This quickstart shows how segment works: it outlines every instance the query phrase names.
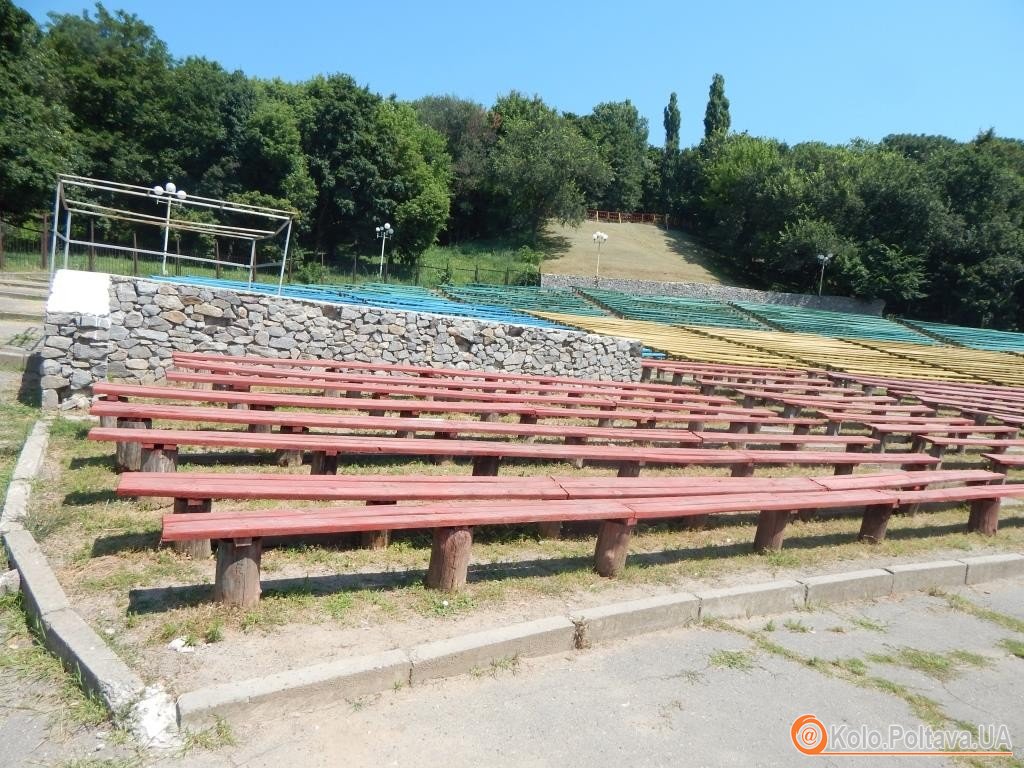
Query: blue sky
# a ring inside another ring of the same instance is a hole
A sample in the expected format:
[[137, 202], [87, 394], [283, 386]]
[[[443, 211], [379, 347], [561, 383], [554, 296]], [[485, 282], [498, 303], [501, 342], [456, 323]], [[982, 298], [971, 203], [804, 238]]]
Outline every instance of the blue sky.
[[[847, 0], [705, 1], [573, 2], [404, 1], [375, 3], [251, 0], [107, 0], [107, 8], [131, 11], [155, 28], [174, 56], [201, 55], [254, 76], [301, 80], [318, 73], [344, 72], [377, 92], [411, 100], [427, 94], [450, 93], [488, 105], [511, 88], [537, 95], [561, 110], [587, 114], [598, 102], [630, 99], [649, 120], [651, 143], [663, 143], [662, 111], [672, 90], [678, 93], [682, 115], [682, 144], [693, 144], [700, 138], [709, 82], [716, 71], [725, 76], [734, 129], [794, 142], [813, 140], [842, 143], [856, 137], [876, 140], [889, 133], [939, 133], [963, 140], [993, 126], [1000, 135], [1024, 138], [1023, 60], [1024, 4], [1021, 0]], [[77, 13], [90, 6], [83, 0], [14, 0], [43, 22], [48, 12]]]

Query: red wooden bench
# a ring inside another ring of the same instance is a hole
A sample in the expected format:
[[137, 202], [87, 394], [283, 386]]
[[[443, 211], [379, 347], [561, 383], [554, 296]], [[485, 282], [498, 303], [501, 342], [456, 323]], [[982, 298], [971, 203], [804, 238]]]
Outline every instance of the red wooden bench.
[[386, 385], [395, 389], [404, 388], [489, 393], [502, 392], [511, 394], [526, 393], [578, 396], [588, 395], [630, 401], [677, 402], [714, 402], [726, 405], [734, 404], [726, 397], [701, 396], [692, 388], [672, 387], [637, 389], [631, 386], [620, 386], [615, 382], [592, 382], [583, 378], [571, 383], [550, 384], [526, 381], [480, 380], [464, 378], [457, 379], [400, 375], [396, 374], [388, 375], [358, 374], [328, 370], [304, 370], [293, 368], [283, 369], [271, 366], [206, 361], [202, 362], [176, 364], [176, 368], [192, 368], [209, 374], [232, 375], [270, 379], [286, 379], [290, 381], [329, 382], [333, 389], [360, 391], [365, 384], [374, 387]]
[[739, 408], [721, 410], [713, 406], [707, 408], [697, 405], [686, 410], [656, 411], [634, 408], [595, 408], [595, 399], [586, 399], [584, 407], [569, 408], [514, 398], [497, 403], [486, 399], [467, 402], [444, 400], [344, 398], [274, 392], [198, 390], [174, 387], [118, 384], [100, 382], [94, 385], [94, 392], [106, 401], [132, 398], [219, 403], [256, 409], [292, 408], [357, 411], [375, 414], [398, 412], [411, 416], [420, 413], [443, 414], [465, 413], [490, 418], [512, 414], [519, 415], [522, 423], [535, 423], [540, 419], [565, 419], [596, 420], [598, 426], [608, 426], [617, 421], [630, 421], [645, 425], [686, 423], [691, 431], [702, 430], [707, 423], [728, 423], [731, 431], [756, 431], [762, 426], [791, 427], [796, 434], [805, 434], [813, 427], [825, 424], [824, 419], [802, 418], [784, 418]]
[[870, 437], [772, 433], [692, 432], [687, 430], [660, 428], [599, 427], [564, 424], [507, 423], [415, 418], [407, 414], [403, 417], [355, 416], [326, 414], [304, 411], [262, 411], [97, 401], [89, 412], [102, 418], [119, 419], [122, 427], [128, 422], [148, 428], [153, 420], [224, 423], [246, 425], [253, 431], [270, 431], [271, 427], [393, 431], [406, 438], [417, 432], [432, 432], [445, 435], [474, 434], [502, 435], [523, 438], [550, 437], [573, 443], [593, 439], [632, 443], [672, 443], [680, 446], [722, 444], [736, 446], [754, 444], [773, 444], [795, 449], [808, 445], [831, 445], [860, 450], [873, 447], [877, 441]]
[[177, 461], [177, 449], [179, 445], [221, 448], [307, 451], [323, 454], [319, 463], [327, 473], [333, 473], [339, 454], [358, 454], [404, 456], [455, 456], [473, 458], [475, 474], [496, 475], [501, 458], [523, 458], [570, 461], [578, 458], [619, 463], [622, 476], [636, 476], [642, 462], [678, 465], [731, 466], [736, 476], [749, 476], [757, 465], [832, 465], [838, 474], [848, 474], [859, 464], [897, 464], [921, 468], [935, 465], [938, 460], [925, 454], [870, 454], [854, 451], [790, 451], [669, 448], [586, 444], [566, 445], [456, 439], [406, 439], [307, 433], [256, 433], [229, 431], [99, 428], [89, 431], [89, 440], [142, 444], [144, 451], [143, 470], [173, 471]]
[[1024, 454], [990, 453], [986, 453], [982, 456], [988, 460], [995, 471], [1004, 473], [1012, 469], [1017, 469], [1024, 468]]
[[[592, 439], [626, 442], [656, 443], [661, 442], [682, 445], [698, 445], [701, 441], [694, 433], [683, 429], [651, 428], [603, 427], [566, 424], [551, 424], [509, 423], [463, 419], [446, 419], [326, 414], [308, 411], [267, 411], [111, 402], [93, 403], [90, 414], [135, 421], [148, 420], [224, 423], [261, 427], [319, 428], [353, 430], [391, 431], [407, 437], [417, 432], [433, 432], [447, 435], [474, 434], [498, 435], [522, 438], [529, 437], [560, 438], [564, 441]], [[873, 445], [874, 441], [868, 438], [861, 438]]]
[[[566, 384], [578, 386], [603, 387], [658, 394], [665, 385], [647, 383], [537, 374], [522, 374], [476, 369], [467, 370], [406, 364], [394, 364], [346, 360], [273, 358], [205, 353], [187, 353], [175, 351], [171, 357], [176, 366], [182, 368], [188, 366], [202, 371], [204, 362], [230, 363], [253, 366], [319, 369], [331, 372], [356, 371], [370, 371], [375, 373], [403, 374], [428, 379], [464, 379], [486, 382], [501, 382], [539, 384]], [[686, 391], [696, 393], [696, 389], [687, 387]]]
[[947, 448], [952, 447], [965, 449], [970, 447], [989, 448], [993, 449], [992, 454], [1004, 454], [1009, 448], [1024, 446], [1024, 439], [1008, 439], [969, 437], [955, 437], [936, 435], [916, 435], [915, 440], [915, 445], [920, 445], [930, 454], [941, 460]]
[[595, 569], [601, 576], [618, 576], [625, 564], [631, 534], [638, 521], [752, 511], [772, 514], [769, 539], [781, 543], [782, 531], [791, 513], [802, 509], [866, 506], [860, 534], [861, 539], [878, 541], [893, 509], [902, 504], [932, 501], [969, 501], [972, 509], [967, 529], [987, 534], [995, 534], [1000, 500], [1007, 496], [1024, 496], [1024, 486], [987, 485], [917, 491], [841, 490], [807, 492], [731, 494], [704, 497], [691, 496], [617, 500], [549, 500], [541, 502], [479, 502], [456, 504], [449, 502], [416, 506], [360, 507], [237, 511], [166, 515], [163, 519], [163, 542], [218, 539], [214, 599], [230, 604], [245, 606], [255, 603], [260, 596], [260, 564], [263, 538], [369, 531], [433, 528], [433, 546], [425, 580], [427, 587], [453, 591], [465, 585], [471, 552], [473, 526], [593, 520], [601, 522], [595, 550]]

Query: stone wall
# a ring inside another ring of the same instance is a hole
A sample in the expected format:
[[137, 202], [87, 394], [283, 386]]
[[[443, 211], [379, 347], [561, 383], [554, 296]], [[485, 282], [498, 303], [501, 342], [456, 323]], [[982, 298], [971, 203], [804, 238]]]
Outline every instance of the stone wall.
[[[640, 342], [586, 333], [505, 324], [361, 306], [332, 304], [111, 276], [107, 285], [109, 312], [106, 316], [47, 310], [43, 351], [43, 395], [45, 407], [83, 405], [93, 382], [104, 378], [132, 383], [161, 382], [174, 350], [294, 358], [322, 358], [572, 376], [586, 378], [631, 381], [640, 379]], [[58, 272], [57, 283], [72, 284], [78, 272]]]
[[707, 283], [665, 282], [569, 275], [541, 274], [541, 286], [550, 288], [593, 287], [620, 291], [628, 294], [710, 299], [726, 302], [741, 301], [784, 305], [850, 313], [881, 316], [885, 306], [883, 300], [862, 300], [850, 297], [809, 295], [755, 290], [723, 285]]

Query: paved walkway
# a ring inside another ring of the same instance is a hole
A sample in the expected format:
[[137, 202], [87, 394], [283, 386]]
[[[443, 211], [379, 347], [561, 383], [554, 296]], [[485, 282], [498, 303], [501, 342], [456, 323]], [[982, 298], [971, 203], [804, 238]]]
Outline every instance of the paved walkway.
[[[949, 598], [919, 594], [909, 597], [723, 624], [654, 634], [605, 648], [528, 661], [479, 674], [381, 694], [310, 713], [281, 713], [234, 729], [237, 745], [160, 762], [188, 766], [516, 766], [799, 766], [1024, 766], [1024, 662], [1002, 644], [1008, 641], [1024, 642], [1024, 578], [956, 591], [973, 605], [998, 611], [1021, 622], [1014, 630], [951, 605]], [[811, 713], [830, 727], [888, 729], [892, 725], [912, 729], [930, 722], [947, 730], [966, 724], [1006, 725], [1018, 759], [1000, 758], [974, 764], [943, 757], [808, 757], [796, 752], [789, 733], [795, 717]]]
[[[114, 743], [109, 729], [72, 726], [59, 700], [39, 683], [29, 684], [0, 665], [0, 741], [3, 766], [186, 766], [194, 768], [355, 766], [566, 766], [859, 766], [1024, 766], [1024, 660], [1010, 651], [1023, 652], [1024, 628], [1024, 578], [953, 591], [953, 597], [923, 595], [656, 633], [608, 647], [515, 663], [468, 676], [385, 693], [310, 712], [279, 711], [235, 726], [228, 736], [235, 744], [216, 747], [226, 734], [193, 734], [190, 751], [151, 757]], [[869, 757], [803, 756], [795, 750], [789, 733], [795, 717], [812, 714], [831, 729], [830, 749], [837, 747], [838, 729], [935, 726], [950, 730], [978, 724], [1005, 726], [1018, 756], [971, 762], [947, 757]]]

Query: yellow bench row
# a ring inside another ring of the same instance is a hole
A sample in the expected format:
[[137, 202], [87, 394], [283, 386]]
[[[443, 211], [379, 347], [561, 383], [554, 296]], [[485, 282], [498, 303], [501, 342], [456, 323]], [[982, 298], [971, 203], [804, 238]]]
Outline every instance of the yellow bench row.
[[606, 317], [577, 316], [569, 314], [533, 312], [538, 316], [582, 330], [639, 340], [646, 345], [674, 357], [696, 361], [772, 367], [791, 367], [796, 363], [851, 373], [919, 379], [993, 383], [1024, 386], [1024, 372], [1017, 356], [948, 346], [932, 346], [880, 341], [840, 339], [811, 334], [669, 325], [655, 322]]

